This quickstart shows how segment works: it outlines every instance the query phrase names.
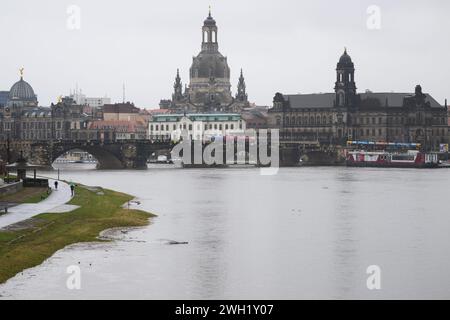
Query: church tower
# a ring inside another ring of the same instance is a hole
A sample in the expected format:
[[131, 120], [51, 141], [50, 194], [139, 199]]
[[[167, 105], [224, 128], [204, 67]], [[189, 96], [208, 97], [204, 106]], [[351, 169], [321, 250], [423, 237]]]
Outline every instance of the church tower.
[[190, 79], [188, 101], [199, 112], [227, 111], [233, 102], [233, 97], [231, 93], [230, 70], [227, 60], [219, 51], [217, 34], [218, 30], [215, 19], [211, 16], [211, 10], [204, 21], [202, 29], [202, 40], [201, 51], [193, 60], [190, 70]]
[[181, 80], [179, 73], [179, 69], [177, 69], [177, 74], [175, 79], [174, 88], [174, 92], [172, 96], [172, 101], [178, 102], [182, 100], [183, 98], [183, 88]]
[[335, 85], [335, 94], [336, 92], [335, 104], [336, 106], [345, 107], [350, 107], [355, 105], [356, 87], [354, 75], [355, 71], [354, 65], [351, 58], [348, 54], [346, 48], [342, 56], [341, 56], [336, 69], [337, 77]]
[[216, 22], [211, 15], [211, 10], [210, 8], [209, 13], [209, 14], [205, 21], [202, 30], [202, 51], [207, 52], [218, 52], [218, 42], [217, 35], [218, 29], [216, 23]]
[[248, 96], [246, 92], [246, 87], [245, 80], [244, 78], [242, 68], [241, 71], [237, 88], [236, 100], [240, 102], [247, 102], [248, 100]]
[[181, 80], [178, 70], [173, 87], [172, 100], [160, 100], [160, 108], [169, 108], [173, 110], [180, 111], [186, 110], [190, 112], [206, 113], [223, 112], [236, 112], [249, 105], [245, 81], [242, 71], [240, 76], [236, 95], [231, 92], [230, 69], [226, 56], [222, 55], [219, 50], [218, 37], [218, 27], [216, 21], [213, 17], [210, 9], [206, 18], [203, 22], [201, 29], [202, 34], [201, 49], [199, 53], [192, 58], [192, 62], [189, 72], [189, 82], [183, 93]]

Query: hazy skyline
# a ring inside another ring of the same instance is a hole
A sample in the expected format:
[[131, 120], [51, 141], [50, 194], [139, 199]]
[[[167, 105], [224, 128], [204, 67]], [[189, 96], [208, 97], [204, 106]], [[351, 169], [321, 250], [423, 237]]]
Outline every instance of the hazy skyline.
[[[189, 83], [189, 71], [193, 56], [199, 54], [201, 42], [201, 28], [210, 4], [219, 28], [219, 50], [227, 57], [231, 70], [232, 89], [235, 94], [240, 69], [243, 67], [250, 101], [262, 105], [271, 105], [275, 92], [292, 93], [333, 92], [336, 63], [346, 46], [355, 64], [358, 90], [412, 92], [418, 83], [442, 105], [450, 92], [445, 80], [450, 68], [449, 56], [450, 50], [449, 34], [450, 22], [446, 16], [450, 9], [449, 1], [352, 1], [322, 1], [308, 2], [295, 0], [275, 1], [197, 1], [142, 1], [132, 0], [115, 3], [108, 1], [18, 1], [3, 3], [0, 13], [0, 33], [3, 40], [2, 58], [0, 62], [0, 90], [7, 90], [19, 79], [19, 67], [25, 67], [25, 80], [32, 84], [42, 106], [56, 101], [59, 95], [66, 95], [78, 85], [87, 96], [109, 96], [114, 101], [122, 101], [122, 84], [126, 83], [126, 100], [133, 101], [138, 107], [157, 108], [159, 100], [171, 97], [176, 69], [180, 69], [183, 85]], [[381, 30], [371, 30], [366, 27], [369, 5], [377, 5], [381, 10]], [[68, 14], [67, 9], [71, 4], [81, 8], [80, 30], [70, 30], [67, 26]]]

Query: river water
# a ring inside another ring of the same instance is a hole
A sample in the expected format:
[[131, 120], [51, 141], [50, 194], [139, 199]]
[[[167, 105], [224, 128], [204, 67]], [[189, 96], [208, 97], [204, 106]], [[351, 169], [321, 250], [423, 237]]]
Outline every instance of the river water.
[[[23, 272], [0, 287], [0, 294], [3, 298], [74, 299], [102, 298], [197, 299], [334, 299], [450, 298], [450, 214], [448, 206], [450, 170], [407, 170], [333, 167], [281, 169], [277, 175], [263, 176], [257, 168], [215, 169], [179, 169], [168, 167], [153, 167], [146, 171], [98, 171], [81, 166], [60, 165], [62, 178], [94, 186], [101, 186], [135, 195], [142, 203], [137, 207], [158, 214], [150, 226], [125, 233], [115, 232], [119, 240], [112, 243], [74, 245], [60, 251], [41, 265]], [[81, 268], [81, 290], [69, 290], [66, 285], [67, 268], [75, 264]], [[373, 264], [380, 267], [381, 290], [368, 290], [366, 269]], [[168, 240], [187, 241], [188, 245], [170, 245]]]

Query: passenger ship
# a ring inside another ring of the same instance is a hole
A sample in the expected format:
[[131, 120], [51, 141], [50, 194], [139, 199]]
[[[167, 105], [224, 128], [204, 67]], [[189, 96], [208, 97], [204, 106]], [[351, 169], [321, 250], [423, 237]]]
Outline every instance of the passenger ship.
[[408, 168], [437, 168], [439, 165], [438, 155], [435, 153], [425, 153], [414, 150], [410, 150], [404, 153], [397, 153], [381, 151], [348, 151], [346, 161], [347, 166], [358, 167], [385, 167]]

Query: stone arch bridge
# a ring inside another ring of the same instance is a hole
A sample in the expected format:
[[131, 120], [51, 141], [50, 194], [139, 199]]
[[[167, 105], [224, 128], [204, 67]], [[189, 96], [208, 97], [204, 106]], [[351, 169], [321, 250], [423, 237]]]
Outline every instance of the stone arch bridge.
[[58, 157], [71, 150], [76, 149], [82, 150], [88, 152], [96, 158], [98, 162], [97, 169], [147, 169], [147, 159], [155, 152], [164, 151], [170, 152], [174, 145], [169, 141], [132, 140], [107, 142], [105, 141], [73, 141], [44, 141], [40, 142], [32, 141], [4, 141], [0, 142], [0, 157], [8, 162], [15, 162], [21, 154], [31, 163], [44, 166], [51, 168], [53, 163]]

